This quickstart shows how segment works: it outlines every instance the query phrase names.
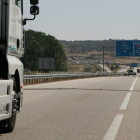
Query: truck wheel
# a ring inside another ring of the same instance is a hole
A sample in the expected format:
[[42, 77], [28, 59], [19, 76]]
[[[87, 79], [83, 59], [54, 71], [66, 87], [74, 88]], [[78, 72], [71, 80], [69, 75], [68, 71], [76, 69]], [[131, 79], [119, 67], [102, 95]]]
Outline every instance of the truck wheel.
[[[6, 129], [8, 133], [12, 132], [14, 130], [16, 119], [16, 114], [17, 114], [15, 109], [14, 108], [14, 101], [12, 101], [12, 114], [11, 118], [9, 118], [7, 122], [8, 122], [7, 125]], [[13, 90], [14, 94], [13, 95], [13, 100], [15, 95], [16, 95], [17, 91], [17, 87], [16, 82], [14, 77], [13, 79]]]

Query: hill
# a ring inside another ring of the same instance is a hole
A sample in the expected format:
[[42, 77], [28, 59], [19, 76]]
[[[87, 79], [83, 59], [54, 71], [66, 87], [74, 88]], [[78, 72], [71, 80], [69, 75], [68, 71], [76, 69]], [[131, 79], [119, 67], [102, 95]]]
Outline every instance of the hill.
[[59, 43], [62, 44], [63, 47], [67, 54], [68, 53], [83, 53], [97, 51], [97, 52], [101, 52], [103, 47], [106, 47], [106, 51], [111, 51], [111, 52], [113, 51], [114, 53], [115, 49], [115, 44], [116, 40], [109, 39], [111, 40], [99, 40], [95, 41], [91, 40], [79, 41], [69, 41], [59, 40]]

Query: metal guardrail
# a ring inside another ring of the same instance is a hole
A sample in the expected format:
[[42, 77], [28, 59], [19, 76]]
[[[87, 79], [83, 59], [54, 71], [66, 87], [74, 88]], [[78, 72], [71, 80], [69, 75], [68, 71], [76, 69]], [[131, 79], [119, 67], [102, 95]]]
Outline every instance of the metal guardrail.
[[120, 74], [116, 73], [106, 73], [102, 72], [96, 73], [65, 73], [67, 72], [63, 73], [65, 72], [61, 73], [60, 75], [60, 73], [41, 75], [24, 75], [24, 85], [35, 84], [43, 83], [52, 82], [58, 81], [71, 80], [77, 79], [90, 78], [94, 77], [109, 76], [118, 76], [123, 74], [118, 73]]
[[61, 73], [56, 74], [52, 74], [40, 75], [24, 75], [24, 79], [28, 79], [41, 78], [49, 78], [64, 77], [71, 77], [76, 76], [74, 77], [81, 76], [94, 76], [92, 77], [97, 76], [108, 76], [106, 75], [110, 76], [117, 75], [121, 75], [124, 73], [109, 73], [105, 72], [107, 73], [101, 72], [99, 73], [91, 73], [93, 74], [89, 73], [72, 73], [74, 74], [70, 73], [63, 73], [59, 74]]
[[29, 79], [42, 78], [51, 78], [64, 77], [71, 77], [75, 76], [73, 77], [84, 76], [93, 76], [97, 75], [94, 73], [92, 74], [54, 74], [40, 75], [24, 75], [24, 78], [22, 79]]

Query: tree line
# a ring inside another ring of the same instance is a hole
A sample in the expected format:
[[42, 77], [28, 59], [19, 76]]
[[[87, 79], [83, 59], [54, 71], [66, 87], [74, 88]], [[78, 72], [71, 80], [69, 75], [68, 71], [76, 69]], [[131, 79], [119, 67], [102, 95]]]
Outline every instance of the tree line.
[[115, 40], [109, 39], [111, 40], [96, 40], [98, 41], [91, 40], [75, 41], [71, 41], [59, 40], [59, 41], [66, 50], [70, 50], [66, 52], [69, 53], [84, 53], [88, 52], [95, 51], [101, 52], [104, 46], [106, 49], [104, 50], [109, 51], [113, 51], [114, 53], [115, 49], [115, 44], [116, 40]]
[[28, 70], [34, 71], [38, 70], [38, 58], [54, 58], [54, 71], [67, 71], [67, 59], [65, 55], [65, 53], [62, 46], [56, 38], [50, 35], [46, 35], [45, 33], [41, 32], [34, 31], [32, 30], [27, 30], [29, 31], [25, 31], [25, 41], [26, 39], [25, 44], [25, 52], [24, 57], [21, 58], [21, 60], [23, 63], [25, 68], [30, 69]]

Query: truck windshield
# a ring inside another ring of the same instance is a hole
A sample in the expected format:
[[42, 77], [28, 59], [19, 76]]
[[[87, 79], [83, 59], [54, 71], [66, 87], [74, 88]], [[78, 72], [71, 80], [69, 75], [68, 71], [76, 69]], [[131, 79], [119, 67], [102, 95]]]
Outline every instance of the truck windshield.
[[21, 7], [21, 11], [23, 15], [23, 0], [16, 0], [16, 4], [20, 9]]

